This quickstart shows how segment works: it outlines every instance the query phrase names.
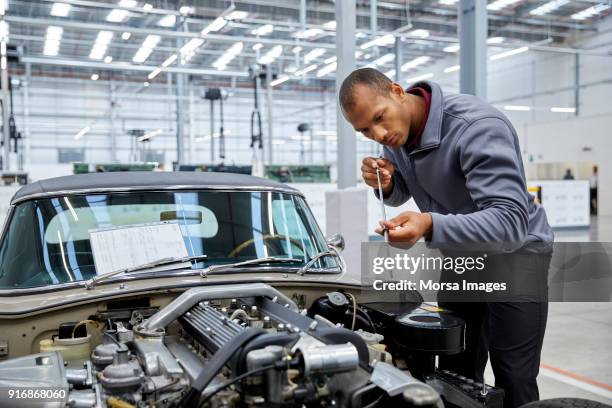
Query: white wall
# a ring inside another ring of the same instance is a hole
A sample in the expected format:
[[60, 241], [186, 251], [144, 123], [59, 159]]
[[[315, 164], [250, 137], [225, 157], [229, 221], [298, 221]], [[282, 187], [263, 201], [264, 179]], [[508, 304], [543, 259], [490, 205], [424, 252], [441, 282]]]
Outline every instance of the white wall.
[[534, 163], [569, 162], [595, 162], [598, 166], [598, 177], [599, 215], [612, 216], [612, 162], [609, 158], [612, 154], [612, 114], [605, 114], [596, 116], [544, 123], [532, 123], [523, 125], [519, 129], [522, 145], [525, 151], [524, 156], [525, 161], [532, 158]]

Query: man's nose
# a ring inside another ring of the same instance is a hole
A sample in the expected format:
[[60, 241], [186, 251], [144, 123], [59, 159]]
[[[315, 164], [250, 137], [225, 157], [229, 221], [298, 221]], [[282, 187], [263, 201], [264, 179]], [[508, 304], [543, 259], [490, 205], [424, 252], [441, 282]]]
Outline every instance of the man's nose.
[[379, 143], [384, 143], [384, 142], [387, 138], [387, 132], [384, 128], [378, 127], [380, 128], [373, 128], [372, 131], [374, 140]]

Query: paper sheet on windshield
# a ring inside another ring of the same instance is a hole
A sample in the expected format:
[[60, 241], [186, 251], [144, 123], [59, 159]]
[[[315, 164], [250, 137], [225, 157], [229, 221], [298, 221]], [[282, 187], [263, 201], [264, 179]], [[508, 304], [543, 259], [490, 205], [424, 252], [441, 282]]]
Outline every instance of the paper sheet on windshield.
[[[174, 222], [153, 223], [89, 230], [90, 240], [97, 276], [123, 269], [136, 267], [143, 264], [170, 257], [179, 258], [188, 256], [187, 249], [178, 223]], [[172, 266], [178, 268], [191, 266], [190, 261]], [[165, 267], [151, 268], [150, 271], [169, 268]]]

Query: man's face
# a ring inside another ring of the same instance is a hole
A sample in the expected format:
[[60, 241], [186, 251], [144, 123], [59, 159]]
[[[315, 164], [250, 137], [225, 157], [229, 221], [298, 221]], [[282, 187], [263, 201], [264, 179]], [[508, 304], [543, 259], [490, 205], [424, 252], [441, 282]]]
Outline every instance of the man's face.
[[362, 133], [366, 137], [381, 144], [396, 148], [403, 146], [408, 138], [410, 126], [410, 115], [404, 103], [406, 95], [400, 85], [394, 83], [387, 96], [382, 95], [367, 85], [357, 84], [353, 90], [353, 99], [355, 103], [350, 112], [342, 111], [345, 117], [357, 131]]

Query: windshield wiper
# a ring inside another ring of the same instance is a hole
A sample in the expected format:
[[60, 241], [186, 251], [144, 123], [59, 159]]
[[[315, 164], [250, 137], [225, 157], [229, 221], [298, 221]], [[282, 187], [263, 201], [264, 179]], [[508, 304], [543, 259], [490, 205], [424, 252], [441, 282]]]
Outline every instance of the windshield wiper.
[[303, 262], [305, 259], [293, 258], [269, 257], [263, 257], [234, 263], [226, 264], [222, 264], [212, 265], [205, 268], [201, 270], [200, 275], [203, 277], [221, 270], [244, 267], [244, 266], [257, 265], [269, 263], [290, 263]]
[[126, 268], [93, 277], [87, 281], [85, 285], [86, 289], [92, 289], [97, 284], [112, 277], [122, 274], [150, 269], [156, 267], [168, 265], [173, 265], [179, 263], [200, 261], [207, 258], [207, 255], [196, 255], [194, 256], [189, 256], [180, 258], [172, 257], [163, 258], [158, 260], [142, 264], [134, 267]]
[[317, 253], [311, 257], [305, 265], [297, 271], [297, 274], [301, 276], [305, 274], [314, 264], [322, 258], [333, 256], [338, 258], [340, 265], [341, 270], [345, 269], [344, 262], [342, 258], [339, 253], [335, 250], [327, 250], [329, 251], [324, 251]]

